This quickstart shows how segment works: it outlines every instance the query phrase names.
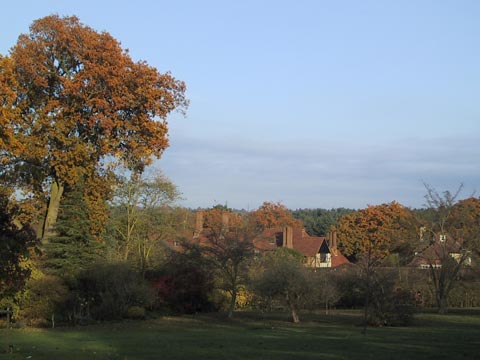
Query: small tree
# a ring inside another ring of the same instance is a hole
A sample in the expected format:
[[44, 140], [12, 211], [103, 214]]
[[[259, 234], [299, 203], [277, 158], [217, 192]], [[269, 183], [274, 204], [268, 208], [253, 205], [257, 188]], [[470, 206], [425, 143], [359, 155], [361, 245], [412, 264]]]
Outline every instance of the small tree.
[[316, 295], [315, 303], [322, 306], [325, 310], [325, 314], [328, 315], [330, 308], [336, 304], [340, 300], [341, 296], [340, 290], [338, 286], [338, 276], [334, 270], [336, 269], [330, 269], [327, 268], [323, 269], [317, 269], [316, 273], [313, 274], [314, 276], [315, 293]]
[[446, 190], [442, 195], [429, 185], [425, 185], [427, 190], [426, 198], [427, 204], [427, 210], [421, 213], [419, 221], [424, 224], [422, 235], [423, 242], [427, 242], [426, 248], [419, 254], [427, 263], [439, 313], [446, 313], [448, 309], [448, 296], [455, 286], [464, 267], [469, 264], [472, 258], [479, 254], [480, 224], [480, 199], [472, 198], [456, 201], [462, 189], [461, 185], [455, 193]]
[[280, 248], [268, 253], [260, 260], [261, 264], [259, 271], [255, 274], [252, 282], [254, 290], [257, 294], [270, 300], [276, 300], [286, 305], [289, 309], [294, 323], [299, 323], [300, 319], [298, 313], [302, 306], [309, 302], [313, 293], [311, 274], [303, 265], [303, 256], [295, 250], [284, 248]]
[[403, 206], [393, 201], [392, 203], [375, 206], [369, 206], [365, 209], [360, 210], [356, 213], [349, 214], [340, 219], [338, 229], [339, 235], [339, 239], [345, 251], [346, 255], [356, 257], [362, 271], [360, 275], [365, 285], [364, 326], [363, 332], [366, 333], [369, 315], [373, 308], [371, 310], [371, 298], [373, 294], [373, 287], [376, 268], [382, 263], [390, 252], [393, 241], [396, 237], [396, 231], [398, 228], [398, 221], [406, 210]]
[[110, 224], [113, 229], [113, 233], [111, 237], [112, 246], [116, 248], [115, 257], [122, 261], [133, 261], [138, 267], [141, 273], [145, 272], [150, 265], [150, 261], [153, 254], [162, 247], [162, 242], [175, 235], [176, 225], [180, 220], [175, 212], [169, 207], [181, 197], [177, 188], [170, 180], [160, 173], [149, 177], [138, 174], [132, 174], [128, 177], [121, 177], [115, 192], [112, 204], [111, 220]]
[[242, 217], [232, 212], [227, 212], [222, 209], [215, 208], [207, 212], [205, 221], [208, 227], [205, 233], [206, 240], [202, 245], [203, 249], [218, 273], [220, 282], [219, 287], [230, 294], [230, 304], [228, 310], [228, 318], [234, 317], [233, 316], [239, 291], [244, 285], [247, 272], [247, 262], [252, 258], [253, 252], [253, 240], [259, 233], [259, 229], [253, 221], [248, 217]]

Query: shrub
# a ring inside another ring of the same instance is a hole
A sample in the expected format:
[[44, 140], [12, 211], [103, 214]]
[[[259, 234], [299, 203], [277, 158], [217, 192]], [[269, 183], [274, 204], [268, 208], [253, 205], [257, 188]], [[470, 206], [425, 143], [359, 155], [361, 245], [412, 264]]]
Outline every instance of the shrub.
[[[408, 325], [413, 319], [415, 307], [415, 292], [404, 288], [398, 285], [398, 272], [387, 269], [377, 268], [371, 275], [369, 290], [369, 302], [367, 312], [367, 324], [373, 326], [380, 326], [391, 325], [400, 326]], [[339, 306], [356, 307], [364, 306], [367, 285], [366, 280], [358, 269], [352, 268], [337, 275], [338, 283], [338, 290], [340, 294]]]
[[252, 279], [251, 284], [253, 290], [261, 301], [258, 305], [263, 306], [267, 305], [273, 301], [277, 301], [290, 310], [292, 317], [292, 321], [296, 323], [300, 322], [298, 311], [308, 306], [314, 299], [314, 285], [312, 273], [303, 266], [302, 261], [302, 255], [295, 250], [284, 248], [280, 248], [276, 250], [266, 254], [260, 261], [256, 274], [252, 274]]
[[464, 307], [478, 307], [480, 304], [480, 282], [476, 281], [458, 281], [457, 286], [450, 292], [448, 301], [450, 306], [455, 307], [463, 308]]
[[414, 315], [415, 311], [415, 298], [414, 294], [410, 291], [406, 289], [398, 288], [393, 295], [392, 298], [393, 307], [388, 314], [388, 318], [389, 324], [393, 325], [397, 325], [404, 326], [410, 325], [413, 320]]
[[345, 308], [358, 308], [364, 306], [364, 290], [360, 281], [359, 280], [359, 276], [357, 268], [352, 266], [353, 267], [344, 268], [339, 272], [335, 275], [337, 291], [339, 292], [339, 298], [337, 302], [337, 306]]
[[80, 314], [84, 317], [90, 318], [96, 320], [106, 320], [119, 319], [126, 316], [129, 308], [136, 306], [145, 308], [151, 305], [153, 301], [153, 293], [151, 288], [147, 282], [126, 263], [108, 263], [104, 264], [96, 264], [85, 271], [79, 274], [76, 286], [76, 299], [73, 305], [76, 314]]
[[373, 277], [370, 292], [370, 297], [371, 301], [368, 311], [368, 321], [369, 325], [378, 326], [388, 325], [399, 326], [404, 326], [410, 324], [413, 319], [415, 304], [415, 297], [412, 291], [396, 287], [397, 277], [396, 272], [382, 269], [376, 271]]
[[[11, 312], [11, 320], [18, 318], [20, 310], [20, 308], [18, 304], [19, 303], [18, 298], [23, 294], [20, 292], [18, 292], [12, 296], [4, 297], [0, 300], [0, 310], [5, 310], [8, 308]], [[4, 316], [6, 322], [6, 313]], [[2, 327], [1, 325], [0, 328]]]
[[132, 319], [145, 319], [146, 311], [144, 307], [136, 306], [131, 306], [133, 307], [129, 307], [127, 311], [127, 318]]
[[186, 247], [183, 252], [172, 253], [168, 262], [162, 268], [155, 272], [150, 272], [145, 275], [150, 279], [156, 292], [156, 306], [158, 310], [180, 313], [191, 313], [214, 310], [216, 303], [212, 296], [213, 292], [213, 272], [199, 248], [193, 246], [191, 247]]
[[61, 319], [65, 304], [69, 295], [68, 289], [62, 279], [56, 276], [46, 275], [36, 279], [31, 279], [27, 282], [25, 290], [19, 302], [20, 303], [19, 318], [23, 320], [30, 326], [42, 327], [55, 326], [56, 317]]

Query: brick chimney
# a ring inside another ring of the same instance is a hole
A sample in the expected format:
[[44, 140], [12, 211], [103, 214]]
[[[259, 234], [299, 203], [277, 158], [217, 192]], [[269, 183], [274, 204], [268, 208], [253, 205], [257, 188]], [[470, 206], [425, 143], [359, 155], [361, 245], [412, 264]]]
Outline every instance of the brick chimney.
[[283, 246], [289, 248], [289, 249], [293, 249], [293, 228], [290, 226], [288, 226], [284, 228], [283, 234], [283, 238], [284, 242]]
[[331, 251], [335, 254], [333, 255], [337, 255], [337, 234], [336, 230], [333, 230], [332, 233], [332, 249]]
[[330, 230], [327, 234], [326, 238], [328, 247], [330, 250], [332, 247], [332, 233]]

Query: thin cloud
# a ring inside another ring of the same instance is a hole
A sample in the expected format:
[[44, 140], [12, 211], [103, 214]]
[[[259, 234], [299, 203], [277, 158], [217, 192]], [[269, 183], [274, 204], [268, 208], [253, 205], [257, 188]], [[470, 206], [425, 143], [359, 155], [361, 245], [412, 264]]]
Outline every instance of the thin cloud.
[[461, 181], [474, 190], [480, 179], [480, 168], [475, 164], [480, 155], [476, 138], [415, 139], [398, 141], [388, 144], [294, 142], [258, 142], [240, 139], [197, 139], [178, 136], [160, 163], [163, 169], [180, 187], [186, 198], [185, 206], [204, 207], [226, 202], [233, 207], [243, 208], [257, 206], [266, 200], [283, 201], [288, 207], [362, 207], [369, 203], [377, 203], [396, 200], [410, 206], [421, 206], [424, 190], [422, 180], [445, 189], [455, 189]]

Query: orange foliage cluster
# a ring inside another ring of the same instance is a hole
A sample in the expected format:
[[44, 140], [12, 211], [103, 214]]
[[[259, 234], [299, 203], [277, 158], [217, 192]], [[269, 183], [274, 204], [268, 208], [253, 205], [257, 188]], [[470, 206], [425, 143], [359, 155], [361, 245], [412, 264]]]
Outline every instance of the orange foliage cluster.
[[45, 177], [53, 176], [61, 182], [73, 184], [77, 174], [91, 173], [90, 169], [100, 162], [106, 155], [121, 159], [131, 168], [141, 169], [150, 162], [153, 155], [159, 157], [168, 145], [166, 117], [174, 108], [187, 106], [187, 102], [184, 96], [185, 84], [175, 79], [169, 74], [162, 74], [144, 62], [133, 62], [128, 53], [122, 50], [118, 41], [106, 32], [99, 33], [84, 25], [75, 17], [48, 16], [34, 22], [28, 35], [22, 34], [10, 53], [17, 85], [14, 107], [21, 111], [20, 116], [11, 116], [6, 119], [17, 128], [15, 135], [25, 147], [23, 158], [43, 171]]
[[93, 177], [87, 178], [85, 184], [85, 192], [84, 196], [88, 211], [88, 215], [90, 227], [90, 233], [95, 240], [100, 241], [104, 231], [109, 216], [108, 207], [106, 200], [110, 199], [112, 195], [112, 190], [110, 185], [111, 181], [107, 176], [97, 176]]
[[272, 228], [280, 226], [284, 226], [301, 227], [302, 223], [300, 220], [293, 218], [292, 214], [283, 204], [279, 203], [268, 202], [264, 202], [256, 211], [252, 212], [253, 221], [263, 228]]
[[455, 231], [454, 237], [457, 239], [470, 249], [474, 251], [478, 254], [480, 254], [480, 241], [479, 237], [480, 231], [480, 199], [478, 198], [471, 197], [467, 199], [461, 200], [454, 206], [450, 215], [450, 220]]
[[234, 228], [240, 225], [242, 217], [236, 213], [235, 213], [230, 210], [219, 208], [214, 208], [203, 211], [204, 221], [204, 227], [208, 229], [212, 232], [216, 234], [220, 234], [227, 228]]
[[12, 106], [16, 98], [16, 93], [14, 89], [18, 86], [14, 74], [14, 64], [11, 58], [0, 56], [0, 149], [9, 149], [11, 154], [1, 151], [0, 154], [0, 165], [5, 165], [10, 161], [12, 157], [16, 156], [21, 153], [23, 149], [23, 145], [15, 135], [15, 127], [13, 122], [12, 124], [11, 119], [18, 117], [19, 109]]
[[355, 213], [348, 214], [340, 219], [338, 225], [338, 239], [346, 255], [364, 254], [370, 258], [380, 260], [389, 254], [392, 245], [402, 240], [402, 232], [406, 231], [405, 224], [411, 223], [410, 219], [412, 215], [408, 209], [396, 202], [374, 206], [370, 206]]
[[[177, 80], [168, 73], [162, 74], [143, 61], [134, 62], [116, 39], [106, 32], [100, 33], [81, 23], [78, 18], [53, 15], [32, 22], [29, 34], [22, 34], [8, 56], [0, 56], [0, 162], [3, 166], [0, 175], [5, 179], [13, 179], [16, 184], [40, 196], [49, 183], [72, 186], [81, 178], [92, 184], [101, 182], [104, 171], [120, 164], [140, 173], [151, 162], [153, 157], [160, 157], [168, 144], [167, 116], [174, 110], [184, 111], [189, 104], [185, 96], [186, 88], [184, 82]], [[105, 194], [105, 189], [100, 189], [98, 195], [88, 194], [89, 202], [93, 206], [93, 199], [101, 199]]]

